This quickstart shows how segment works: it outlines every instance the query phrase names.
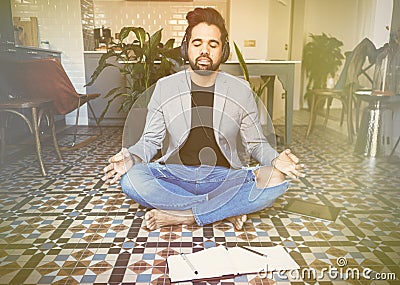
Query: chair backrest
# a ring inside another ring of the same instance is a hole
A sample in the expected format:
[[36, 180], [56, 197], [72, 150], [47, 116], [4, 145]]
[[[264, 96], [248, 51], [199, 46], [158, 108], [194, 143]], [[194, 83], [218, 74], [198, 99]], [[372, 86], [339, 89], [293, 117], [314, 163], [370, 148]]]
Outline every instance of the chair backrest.
[[[372, 42], [368, 38], [364, 38], [354, 49], [352, 52], [346, 54], [346, 59], [342, 71], [336, 84], [334, 89], [341, 90], [346, 88], [350, 85], [354, 84], [359, 87], [359, 76], [362, 74], [366, 74], [366, 70], [370, 68], [374, 63], [376, 58], [377, 50]], [[363, 68], [367, 57], [368, 57], [370, 64], [367, 68]], [[372, 80], [367, 75], [367, 77], [372, 85]]]
[[15, 84], [14, 92], [16, 92], [18, 97], [28, 98], [35, 97], [51, 99], [53, 100], [56, 113], [61, 114], [66, 114], [72, 111], [78, 107], [79, 95], [76, 91], [73, 85], [61, 64], [57, 59], [51, 58], [45, 58], [34, 60], [20, 61], [16, 63], [15, 74]]

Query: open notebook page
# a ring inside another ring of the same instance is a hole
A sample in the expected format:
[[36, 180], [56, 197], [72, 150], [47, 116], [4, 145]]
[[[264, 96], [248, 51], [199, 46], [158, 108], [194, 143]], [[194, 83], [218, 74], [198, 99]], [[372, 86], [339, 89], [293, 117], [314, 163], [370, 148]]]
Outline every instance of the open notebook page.
[[233, 262], [236, 269], [235, 275], [253, 273], [258, 273], [263, 271], [266, 267], [268, 261], [268, 257], [264, 256], [261, 256], [246, 250], [246, 249], [239, 247], [228, 248], [229, 256], [230, 260]]
[[268, 268], [263, 269], [270, 271], [291, 270], [300, 269], [300, 267], [292, 257], [288, 253], [283, 246], [277, 245], [279, 246], [267, 247], [257, 247], [245, 246], [248, 248], [266, 255], [268, 256], [267, 260]]
[[234, 266], [226, 248], [221, 246], [210, 248], [191, 254], [186, 254], [185, 256], [196, 270], [199, 274], [195, 274], [193, 270], [181, 255], [168, 256], [167, 260], [169, 271], [169, 276], [172, 282], [184, 281], [198, 279], [204, 279], [216, 277], [220, 277], [224, 275], [232, 275], [237, 271]]

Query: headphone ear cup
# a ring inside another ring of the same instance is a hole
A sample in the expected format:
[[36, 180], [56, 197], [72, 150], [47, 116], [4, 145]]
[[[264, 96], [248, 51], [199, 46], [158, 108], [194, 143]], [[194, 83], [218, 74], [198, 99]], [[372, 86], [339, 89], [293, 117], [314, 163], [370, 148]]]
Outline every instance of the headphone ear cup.
[[188, 51], [187, 42], [188, 41], [184, 40], [181, 45], [180, 48], [181, 57], [185, 60], [188, 60]]
[[224, 46], [222, 51], [222, 55], [221, 62], [224, 63], [227, 61], [230, 55], [230, 46], [228, 41]]

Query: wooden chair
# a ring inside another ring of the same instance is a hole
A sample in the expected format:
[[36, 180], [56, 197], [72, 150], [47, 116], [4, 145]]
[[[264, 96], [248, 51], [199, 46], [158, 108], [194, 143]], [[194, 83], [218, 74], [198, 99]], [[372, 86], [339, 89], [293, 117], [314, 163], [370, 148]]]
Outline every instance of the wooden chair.
[[[327, 109], [325, 115], [324, 126], [326, 126], [330, 111], [330, 106], [333, 99], [337, 99], [341, 101], [343, 110], [342, 109], [341, 125], [343, 121], [344, 113], [347, 113], [347, 119], [348, 139], [349, 143], [353, 143], [354, 130], [354, 126], [352, 118], [353, 104], [354, 99], [353, 95], [356, 90], [360, 88], [359, 79], [359, 75], [365, 75], [369, 82], [372, 84], [372, 80], [366, 71], [372, 67], [376, 57], [377, 51], [374, 45], [370, 40], [366, 38], [357, 45], [354, 50], [346, 55], [346, 60], [344, 66], [337, 82], [333, 89], [316, 89], [308, 91], [311, 98], [310, 116], [306, 136], [307, 138], [309, 136], [315, 123], [319, 105], [322, 100], [328, 100]], [[368, 56], [370, 64], [364, 67], [365, 61]], [[358, 108], [359, 102], [356, 102], [356, 111]], [[358, 110], [357, 112], [357, 120], [356, 124], [358, 127]]]
[[72, 84], [61, 64], [57, 59], [51, 58], [42, 59], [15, 61], [0, 60], [1, 67], [0, 74], [1, 75], [0, 98], [1, 153], [0, 162], [4, 162], [6, 142], [6, 130], [12, 115], [22, 118], [24, 122], [28, 125], [29, 131], [34, 134], [35, 140], [36, 150], [41, 171], [44, 176], [47, 174], [41, 155], [41, 147], [39, 133], [40, 123], [45, 115], [52, 130], [53, 143], [60, 161], [62, 158], [57, 142], [54, 121], [54, 114], [64, 115], [76, 109], [77, 109], [75, 123], [74, 136], [72, 145], [60, 149], [76, 149], [86, 145], [97, 138], [97, 135], [91, 136], [82, 142], [76, 144], [78, 127], [79, 109], [83, 104], [88, 103], [88, 107], [94, 118], [98, 127], [98, 121], [91, 106], [89, 101], [100, 96], [100, 94], [78, 94]]
[[64, 115], [77, 109], [73, 136], [73, 141], [71, 145], [60, 149], [76, 149], [84, 146], [96, 139], [98, 135], [93, 135], [82, 142], [76, 144], [78, 132], [78, 123], [80, 107], [86, 103], [96, 122], [97, 127], [101, 130], [99, 126], [99, 122], [89, 101], [96, 98], [101, 94], [78, 94], [60, 62], [56, 59], [52, 58], [43, 58], [43, 59], [20, 61], [16, 63], [16, 79], [21, 83], [15, 82], [16, 87], [14, 91], [19, 98], [45, 98], [53, 101], [54, 109], [54, 113], [60, 115]]
[[[6, 115], [15, 115], [21, 118], [27, 125], [30, 131], [34, 136], [34, 138], [37, 156], [40, 169], [43, 176], [47, 175], [41, 153], [41, 144], [39, 134], [39, 130], [40, 122], [42, 119], [43, 114], [47, 114], [52, 133], [53, 142], [58, 158], [62, 161], [62, 157], [58, 146], [54, 122], [53, 106], [53, 102], [51, 99], [41, 98], [33, 98], [29, 99], [23, 98], [25, 99], [0, 100], [0, 135], [1, 139], [0, 154], [0, 163], [3, 164], [5, 159], [6, 137], [6, 129], [8, 121]], [[31, 114], [30, 118], [24, 111], [29, 110]]]

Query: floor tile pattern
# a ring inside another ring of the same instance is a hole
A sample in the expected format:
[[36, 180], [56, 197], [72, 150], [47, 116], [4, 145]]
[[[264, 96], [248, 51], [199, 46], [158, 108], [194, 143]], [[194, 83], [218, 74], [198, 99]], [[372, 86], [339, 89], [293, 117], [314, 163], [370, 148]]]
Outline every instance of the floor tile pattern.
[[[164, 228], [150, 232], [146, 229], [143, 220], [146, 209], [126, 198], [118, 185], [109, 185], [100, 180], [102, 168], [106, 165], [108, 157], [120, 149], [122, 132], [120, 128], [106, 127], [99, 138], [89, 145], [76, 151], [63, 151], [64, 161], [59, 161], [50, 145], [44, 147], [43, 153], [49, 174], [46, 178], [41, 176], [33, 152], [13, 160], [0, 169], [0, 284], [169, 284], [166, 257], [173, 254], [194, 252], [218, 245], [234, 246], [239, 245], [264, 246], [282, 245], [303, 269], [312, 268], [319, 272], [326, 268], [335, 266], [339, 269], [372, 269], [371, 277], [377, 274], [396, 274], [397, 280], [377, 281], [353, 278], [332, 278], [326, 274], [320, 278], [313, 276], [294, 276], [293, 272], [271, 276], [244, 275], [231, 279], [199, 282], [195, 284], [332, 284], [396, 284], [400, 277], [400, 165], [384, 158], [372, 159], [352, 155], [353, 147], [346, 144], [346, 136], [327, 128], [317, 127], [311, 136], [305, 140], [305, 125], [295, 125], [294, 130], [294, 141], [292, 149], [307, 166], [307, 177], [291, 182], [291, 187], [282, 197], [278, 198], [272, 207], [250, 215], [242, 231], [235, 230], [231, 224], [223, 221], [202, 227], [194, 226], [177, 226]], [[282, 208], [291, 197], [340, 208], [339, 216], [334, 222], [283, 212]], [[337, 263], [338, 258], [346, 258], [346, 266], [340, 267]], [[70, 141], [70, 136], [59, 136], [62, 144]]]

